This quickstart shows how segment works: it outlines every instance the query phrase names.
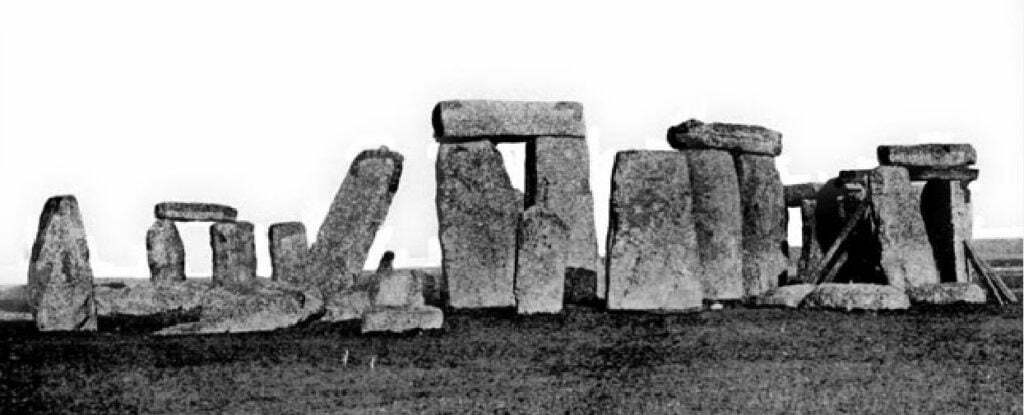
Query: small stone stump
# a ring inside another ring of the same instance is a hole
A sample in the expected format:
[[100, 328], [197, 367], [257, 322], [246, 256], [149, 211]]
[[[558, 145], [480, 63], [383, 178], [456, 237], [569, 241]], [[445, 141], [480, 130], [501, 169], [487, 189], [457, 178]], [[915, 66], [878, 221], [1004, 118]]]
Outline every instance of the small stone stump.
[[212, 283], [219, 284], [244, 283], [255, 279], [257, 262], [255, 254], [254, 235], [253, 223], [241, 221], [242, 222], [224, 222], [214, 223], [210, 228], [210, 239], [212, 251]]
[[97, 327], [96, 306], [94, 299], [93, 276], [89, 260], [89, 252], [83, 223], [76, 198], [70, 195], [52, 197], [46, 201], [40, 217], [39, 225], [29, 264], [28, 281], [29, 305], [39, 331], [95, 331]]
[[303, 282], [305, 278], [305, 268], [308, 257], [308, 246], [305, 226], [300, 222], [285, 222], [271, 225], [268, 230], [269, 250], [272, 268], [271, 280], [298, 284]]

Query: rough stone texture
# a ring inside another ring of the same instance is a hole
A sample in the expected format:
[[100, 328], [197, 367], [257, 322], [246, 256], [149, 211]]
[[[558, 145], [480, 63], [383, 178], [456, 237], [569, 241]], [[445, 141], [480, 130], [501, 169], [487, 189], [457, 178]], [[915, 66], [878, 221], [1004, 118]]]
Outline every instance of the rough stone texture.
[[520, 195], [512, 186], [501, 157], [493, 143], [485, 141], [454, 144], [440, 143], [436, 167], [437, 192], [436, 199], [443, 272], [447, 282], [450, 307], [458, 308], [511, 307], [515, 305], [513, 288], [516, 248], [516, 230], [523, 201]]
[[256, 278], [257, 261], [255, 253], [253, 224], [248, 222], [219, 222], [210, 226], [210, 240], [212, 251], [212, 280], [214, 284], [239, 283], [250, 281]]
[[305, 278], [305, 268], [308, 259], [309, 249], [305, 226], [300, 222], [285, 222], [270, 225], [268, 232], [269, 250], [272, 268], [271, 280], [300, 284]]
[[379, 278], [371, 291], [372, 304], [376, 307], [416, 307], [424, 305], [423, 286], [417, 275], [407, 271], [398, 271], [379, 275]]
[[202, 304], [203, 294], [212, 287], [209, 283], [192, 281], [176, 282], [163, 281], [163, 282], [147, 282], [135, 284], [112, 283], [108, 284], [96, 284], [95, 289], [95, 296], [97, 312], [99, 316], [110, 316], [121, 315], [144, 316], [176, 311], [186, 312], [198, 309]]
[[164, 219], [178, 221], [234, 221], [237, 217], [237, 210], [229, 206], [209, 203], [181, 202], [162, 202], [155, 206], [154, 212], [157, 219]]
[[[688, 310], [702, 307], [703, 291], [700, 278], [700, 261], [697, 250], [697, 241], [691, 209], [690, 175], [686, 155], [673, 151], [623, 151], [616, 155], [612, 178], [608, 240], [608, 260], [607, 305], [608, 309], [661, 310]], [[735, 277], [736, 282], [741, 282], [740, 271], [737, 266]], [[739, 200], [737, 195], [736, 208], [737, 216]]]
[[700, 276], [704, 290], [703, 298], [711, 300], [732, 300], [742, 298], [744, 290], [742, 239], [743, 235], [743, 213], [736, 167], [731, 153], [720, 150], [683, 150], [689, 165], [689, 175], [692, 192], [692, 216], [695, 229], [701, 268]]
[[380, 332], [393, 332], [398, 333], [413, 330], [423, 330], [440, 329], [443, 324], [443, 312], [437, 307], [424, 306], [412, 308], [395, 308], [389, 307], [375, 308], [363, 315], [361, 333]]
[[969, 193], [960, 182], [940, 180], [931, 180], [924, 185], [920, 197], [921, 212], [941, 282], [971, 282], [971, 266], [966, 257], [964, 242], [971, 239], [972, 227], [971, 206], [969, 202]]
[[[566, 248], [566, 267], [592, 271], [597, 274], [596, 287], [573, 288], [574, 292], [595, 292], [600, 299], [604, 297], [604, 265], [599, 255], [594, 217], [594, 202], [589, 181], [589, 155], [586, 141], [582, 139], [569, 139], [562, 137], [539, 137], [527, 143], [526, 168], [526, 206], [540, 206], [546, 208], [564, 222], [569, 230], [569, 242]], [[584, 300], [596, 300], [596, 298], [588, 298]], [[575, 280], [582, 283], [587, 280]]]
[[285, 284], [269, 282], [250, 282], [250, 283], [213, 287], [203, 293], [199, 321], [180, 324], [163, 329], [154, 334], [161, 335], [231, 333], [266, 331], [290, 327], [308, 321], [317, 319], [325, 313], [324, 303], [317, 290], [306, 290]]
[[787, 226], [788, 219], [781, 179], [775, 165], [773, 157], [748, 154], [739, 154], [735, 159], [741, 197], [743, 218], [743, 257], [742, 261], [744, 285], [744, 296], [755, 297], [778, 286], [785, 278], [789, 262], [788, 257]]
[[961, 303], [978, 304], [982, 304], [986, 302], [987, 298], [985, 290], [979, 285], [971, 283], [943, 283], [939, 284], [930, 284], [908, 288], [907, 293], [911, 302], [915, 304], [924, 304], [943, 305]]
[[174, 281], [185, 281], [185, 256], [184, 247], [178, 229], [173, 221], [164, 219], [157, 219], [147, 232], [146, 239], [147, 257], [151, 280], [155, 282]]
[[328, 213], [310, 250], [310, 258], [307, 273], [312, 283], [323, 286], [330, 284], [344, 288], [351, 285], [365, 264], [368, 252], [382, 223], [385, 219], [394, 195], [397, 190], [403, 166], [403, 156], [384, 147], [377, 150], [366, 150], [359, 154], [352, 163], [329, 209]]
[[805, 299], [802, 305], [803, 307], [845, 310], [896, 310], [909, 308], [910, 304], [908, 296], [902, 289], [889, 285], [867, 284], [843, 284], [827, 283], [818, 285]]
[[325, 303], [325, 312], [319, 321], [328, 322], [338, 322], [362, 319], [363, 315], [372, 309], [373, 305], [370, 292], [363, 290], [347, 290], [331, 293], [324, 299]]
[[877, 147], [878, 160], [881, 165], [895, 165], [909, 167], [956, 167], [976, 164], [977, 156], [975, 150], [972, 145], [964, 143], [952, 144], [933, 144], [905, 145], [882, 145]]
[[94, 331], [97, 327], [96, 312], [93, 290], [93, 276], [89, 260], [89, 254], [84, 227], [76, 198], [70, 195], [52, 197], [46, 201], [40, 217], [37, 234], [31, 253], [28, 275], [29, 302], [37, 327], [41, 331]]
[[[600, 293], [596, 292], [598, 286], [605, 287], [606, 285], [604, 279], [599, 277], [597, 272], [587, 269], [568, 267], [565, 273], [565, 279], [563, 303], [576, 304], [584, 304], [593, 305], [599, 302], [600, 299], [605, 297], [604, 293]], [[604, 274], [603, 268], [600, 275]]]
[[801, 254], [798, 265], [797, 274], [797, 281], [808, 283], [816, 283], [820, 271], [819, 264], [823, 257], [823, 251], [818, 241], [817, 234], [817, 221], [816, 217], [817, 205], [817, 200], [804, 200], [801, 205], [802, 235]]
[[942, 180], [959, 181], [966, 183], [976, 180], [979, 175], [979, 170], [975, 169], [961, 168], [910, 168], [910, 180], [915, 181]]
[[939, 282], [939, 277], [920, 210], [919, 200], [911, 185], [907, 170], [901, 167], [882, 166], [873, 170], [869, 180], [871, 204], [874, 223], [878, 225], [876, 233], [880, 251], [879, 262], [889, 284], [900, 289]]
[[585, 137], [585, 129], [582, 105], [575, 102], [540, 102], [518, 101], [464, 100], [444, 101], [437, 104], [432, 113], [432, 120], [435, 138], [441, 142], [469, 141], [483, 139], [494, 139], [510, 141], [522, 141], [529, 137], [548, 136]]
[[807, 183], [803, 183], [784, 186], [784, 196], [786, 207], [800, 207], [803, 201], [808, 200], [816, 199], [818, 193], [824, 185], [823, 183], [809, 182]]
[[562, 309], [565, 283], [566, 265], [570, 242], [569, 228], [559, 217], [549, 209], [539, 206], [532, 206], [525, 211], [519, 227], [519, 242], [514, 292], [516, 300], [517, 313], [522, 314], [547, 313], [559, 313]]
[[793, 308], [799, 307], [802, 302], [810, 293], [816, 289], [817, 285], [813, 284], [793, 284], [795, 285], [780, 286], [756, 298], [755, 304], [759, 306], [773, 306]]
[[668, 129], [668, 143], [674, 148], [682, 150], [691, 149], [718, 149], [774, 156], [781, 154], [782, 148], [782, 137], [781, 133], [759, 126], [719, 123], [704, 123], [698, 120], [691, 119]]
[[442, 306], [448, 303], [448, 293], [447, 284], [442, 272], [440, 270], [428, 272], [417, 270], [412, 270], [411, 273], [419, 280], [423, 287], [423, 295], [425, 303], [432, 306]]

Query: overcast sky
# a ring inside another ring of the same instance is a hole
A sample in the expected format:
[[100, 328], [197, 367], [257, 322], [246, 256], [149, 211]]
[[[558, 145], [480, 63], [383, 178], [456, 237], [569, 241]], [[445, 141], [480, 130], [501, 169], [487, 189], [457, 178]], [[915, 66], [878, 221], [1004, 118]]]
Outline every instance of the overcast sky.
[[[615, 152], [627, 149], [667, 149], [665, 129], [688, 118], [763, 125], [784, 133], [784, 151], [777, 161], [785, 183], [827, 179], [840, 169], [873, 167], [875, 145], [942, 141], [969, 142], [978, 149], [981, 177], [973, 186], [976, 237], [1024, 235], [1024, 5], [1019, 1], [771, 1], [628, 2], [628, 8], [589, 2], [481, 2], [316, 2], [205, 1], [133, 2], [1, 2], [0, 14], [0, 283], [23, 283], [40, 211], [47, 196], [70, 193], [79, 197], [96, 275], [148, 277], [144, 241], [155, 203], [167, 200], [218, 202], [237, 207], [241, 219], [256, 223], [260, 275], [269, 275], [265, 228], [274, 222], [302, 220], [313, 238], [352, 158], [361, 150], [385, 145], [405, 155], [405, 171], [389, 215], [370, 253], [371, 266], [385, 249], [395, 250], [397, 267], [439, 264], [433, 166], [436, 152], [428, 115], [436, 101], [461, 98], [581, 101], [585, 108], [599, 239], [603, 249], [611, 165]], [[211, 269], [207, 225], [183, 224], [189, 275], [208, 275]], [[523, 148], [508, 143], [500, 146], [515, 184], [523, 186]], [[790, 241], [799, 242], [799, 229], [791, 226]]]

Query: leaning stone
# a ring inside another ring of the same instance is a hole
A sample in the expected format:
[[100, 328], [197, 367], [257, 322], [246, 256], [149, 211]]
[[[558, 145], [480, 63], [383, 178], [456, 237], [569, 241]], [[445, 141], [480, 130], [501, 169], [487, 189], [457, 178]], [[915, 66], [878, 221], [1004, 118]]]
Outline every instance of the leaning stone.
[[907, 293], [911, 302], [915, 304], [925, 304], [942, 305], [962, 303], [975, 304], [984, 304], [987, 299], [985, 290], [979, 285], [972, 283], [942, 283], [940, 284], [930, 284], [908, 288]]
[[968, 183], [977, 179], [979, 175], [979, 170], [966, 168], [910, 168], [910, 180], [915, 181], [944, 180], [949, 181], [958, 181]]
[[816, 283], [820, 273], [819, 265], [823, 257], [823, 251], [818, 241], [817, 232], [817, 220], [816, 213], [818, 204], [816, 200], [804, 200], [801, 205], [802, 233], [801, 255], [799, 259], [797, 270], [797, 281], [805, 283]]
[[692, 119], [668, 129], [668, 143], [674, 148], [682, 150], [695, 149], [717, 149], [773, 156], [778, 156], [782, 150], [782, 137], [781, 133], [759, 126], [719, 123], [704, 123], [698, 120]]
[[800, 207], [803, 201], [808, 200], [816, 199], [818, 193], [824, 185], [823, 183], [810, 182], [784, 186], [784, 193], [785, 203], [787, 207]]
[[317, 290], [306, 290], [285, 284], [270, 282], [251, 282], [211, 288], [203, 294], [199, 321], [181, 324], [162, 329], [154, 334], [162, 335], [233, 333], [267, 331], [290, 327], [319, 318], [325, 312], [323, 300]]
[[[700, 277], [700, 261], [697, 250], [697, 241], [691, 208], [690, 175], [686, 156], [676, 151], [625, 151], [617, 153], [612, 175], [611, 212], [609, 223], [607, 308], [623, 310], [689, 310], [702, 308], [703, 292]], [[740, 270], [737, 266], [735, 280], [741, 282]], [[735, 212], [738, 216], [739, 201], [737, 195]]]
[[212, 280], [213, 284], [242, 283], [256, 279], [257, 260], [255, 255], [254, 234], [254, 228], [252, 222], [242, 222], [219, 222], [210, 226], [210, 240], [212, 251]]
[[93, 288], [93, 276], [89, 260], [89, 254], [84, 227], [77, 202], [73, 195], [51, 197], [46, 202], [40, 217], [37, 235], [31, 253], [28, 276], [29, 303], [39, 331], [95, 331], [97, 327], [96, 312]]
[[325, 315], [318, 321], [329, 322], [338, 322], [356, 320], [361, 319], [363, 315], [373, 308], [373, 304], [370, 292], [363, 290], [347, 290], [328, 293], [325, 299]]
[[879, 262], [889, 284], [899, 288], [910, 287], [940, 282], [925, 226], [921, 213], [919, 201], [911, 185], [907, 171], [904, 167], [882, 166], [873, 170], [869, 180], [871, 210], [877, 229], [876, 233], [881, 255]]
[[182, 202], [162, 202], [155, 206], [155, 215], [157, 219], [164, 219], [178, 221], [232, 221], [236, 220], [237, 214], [237, 210], [229, 206], [216, 204], [204, 203]]
[[105, 317], [121, 315], [144, 316], [178, 311], [187, 312], [198, 310], [202, 303], [203, 296], [207, 290], [212, 289], [209, 283], [193, 281], [171, 282], [144, 282], [135, 284], [96, 284], [95, 289], [96, 306], [98, 315]]
[[957, 167], [975, 164], [977, 159], [976, 152], [972, 145], [964, 143], [957, 144], [931, 144], [909, 145], [882, 145], [877, 147], [878, 160], [881, 165], [893, 165], [909, 167]]
[[165, 219], [157, 219], [147, 232], [146, 239], [147, 256], [151, 280], [155, 282], [176, 281], [184, 281], [186, 277], [184, 268], [185, 264], [185, 255], [183, 243], [174, 221]]
[[743, 213], [736, 167], [730, 153], [720, 150], [686, 150], [682, 152], [687, 157], [692, 194], [692, 213], [701, 267], [700, 277], [704, 288], [704, 298], [711, 300], [731, 300], [740, 299], [744, 292], [743, 259]]
[[305, 268], [309, 254], [309, 250], [305, 226], [300, 222], [285, 222], [271, 225], [268, 230], [269, 250], [272, 268], [271, 280], [299, 284], [305, 279]]
[[585, 137], [585, 128], [581, 103], [571, 102], [492, 101], [488, 100], [458, 100], [456, 101], [442, 101], [435, 106], [432, 116], [435, 138], [440, 142], [470, 141], [484, 139], [495, 139], [511, 141], [523, 141], [528, 137], [548, 136]]
[[812, 291], [816, 289], [817, 285], [813, 284], [797, 284], [778, 287], [755, 298], [755, 305], [769, 307], [773, 306], [793, 308], [799, 307], [801, 303]]
[[385, 220], [401, 176], [404, 157], [381, 146], [379, 150], [366, 150], [359, 154], [352, 163], [331, 205], [327, 215], [310, 250], [310, 265], [308, 272], [311, 282], [323, 286], [333, 282], [343, 288], [350, 285], [365, 265], [368, 252], [374, 240], [379, 227]]
[[773, 157], [748, 154], [739, 154], [735, 158], [742, 205], [743, 231], [743, 254], [742, 263], [744, 286], [744, 297], [756, 297], [776, 287], [785, 278], [789, 262], [788, 256], [787, 225], [788, 220], [781, 179], [775, 165]]
[[525, 211], [520, 222], [515, 283], [514, 289], [518, 314], [557, 313], [561, 311], [564, 292], [567, 254], [569, 250], [569, 229], [560, 218], [549, 210], [540, 206], [533, 206]]
[[814, 291], [807, 295], [802, 305], [802, 307], [844, 310], [897, 310], [909, 308], [910, 304], [908, 296], [902, 289], [889, 285], [867, 284], [845, 284], [828, 283], [818, 285]]
[[425, 330], [440, 329], [443, 324], [443, 312], [438, 307], [425, 306], [413, 308], [395, 308], [391, 307], [375, 308], [363, 315], [361, 333], [380, 332], [390, 332], [399, 333], [414, 330]]
[[513, 288], [516, 248], [516, 232], [522, 201], [518, 193], [512, 186], [501, 157], [493, 143], [485, 141], [454, 144], [440, 143], [436, 167], [437, 192], [436, 199], [443, 270], [447, 283], [450, 306], [456, 308], [511, 307], [515, 305]]

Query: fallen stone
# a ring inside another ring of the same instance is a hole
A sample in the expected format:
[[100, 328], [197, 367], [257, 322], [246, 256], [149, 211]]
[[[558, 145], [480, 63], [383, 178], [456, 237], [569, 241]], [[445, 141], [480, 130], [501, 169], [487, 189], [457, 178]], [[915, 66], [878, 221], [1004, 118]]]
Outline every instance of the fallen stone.
[[289, 327], [320, 318], [325, 312], [324, 303], [319, 293], [315, 290], [306, 290], [285, 284], [270, 282], [248, 282], [213, 287], [203, 293], [199, 321], [180, 324], [162, 329], [153, 334], [162, 335], [233, 333], [268, 331]]
[[[694, 221], [691, 211], [690, 173], [685, 155], [674, 151], [626, 151], [617, 153], [612, 175], [611, 210], [609, 223], [607, 308], [615, 310], [692, 310], [702, 308], [703, 293]], [[740, 271], [737, 266], [735, 280], [741, 282]], [[737, 195], [736, 206], [737, 216], [739, 200]]]
[[366, 150], [359, 154], [352, 163], [331, 205], [327, 215], [311, 248], [307, 277], [311, 283], [322, 286], [332, 283], [344, 288], [351, 285], [365, 265], [368, 252], [380, 226], [385, 220], [401, 176], [404, 157], [381, 146], [379, 150]]
[[911, 181], [926, 181], [935, 180], [958, 181], [968, 183], [977, 179], [979, 175], [979, 170], [966, 168], [909, 168]]
[[157, 219], [147, 232], [146, 239], [147, 257], [151, 280], [156, 282], [175, 281], [184, 281], [186, 277], [184, 268], [185, 264], [185, 256], [184, 247], [178, 229], [173, 221], [164, 219]]
[[440, 329], [443, 324], [443, 312], [438, 307], [425, 306], [413, 308], [393, 308], [389, 307], [375, 308], [362, 317], [361, 333], [380, 332], [390, 332], [399, 333], [414, 330], [423, 330]]
[[210, 240], [212, 251], [212, 280], [213, 284], [242, 283], [256, 279], [257, 260], [255, 252], [253, 223], [247, 222], [218, 222], [210, 226]]
[[730, 153], [720, 150], [683, 150], [689, 165], [689, 175], [692, 192], [692, 214], [701, 268], [700, 277], [704, 291], [703, 298], [710, 300], [731, 300], [740, 299], [744, 293], [743, 254], [743, 213], [736, 167]]
[[297, 284], [301, 284], [305, 279], [305, 269], [309, 255], [309, 249], [305, 226], [300, 222], [273, 223], [268, 230], [269, 250], [272, 268], [271, 280]]
[[212, 287], [206, 282], [188, 281], [177, 282], [169, 281], [154, 282], [144, 281], [136, 284], [95, 284], [95, 297], [97, 312], [99, 316], [107, 317], [120, 315], [145, 316], [177, 311], [186, 312], [198, 310], [201, 305], [204, 293]]
[[351, 290], [333, 292], [329, 293], [324, 299], [325, 305], [325, 314], [318, 320], [324, 322], [341, 322], [361, 319], [363, 315], [373, 308], [373, 304], [370, 292], [365, 290]]
[[873, 170], [869, 180], [871, 210], [874, 222], [877, 226], [876, 234], [880, 252], [879, 262], [889, 284], [901, 289], [940, 282], [934, 259], [921, 213], [919, 199], [912, 188], [907, 171], [904, 167], [882, 166]]
[[977, 159], [976, 152], [972, 145], [964, 143], [956, 144], [930, 144], [908, 145], [882, 145], [877, 147], [878, 160], [881, 165], [894, 165], [908, 167], [957, 167], [975, 164]]
[[921, 304], [944, 305], [961, 303], [974, 304], [984, 304], [987, 300], [986, 291], [980, 286], [973, 283], [942, 283], [940, 284], [930, 284], [908, 288], [907, 293], [911, 302], [915, 304]]
[[439, 147], [436, 168], [437, 191], [436, 198], [443, 272], [447, 282], [450, 306], [457, 308], [514, 307], [513, 287], [516, 249], [516, 231], [523, 200], [512, 186], [501, 156], [493, 144], [487, 140], [454, 144], [441, 143]]
[[843, 284], [828, 283], [818, 285], [816, 289], [806, 296], [802, 306], [809, 308], [833, 309], [849, 311], [854, 310], [897, 310], [909, 308], [910, 304], [908, 296], [902, 289], [889, 285], [867, 284]]
[[548, 136], [585, 137], [585, 132], [582, 105], [574, 102], [493, 101], [489, 100], [458, 100], [456, 101], [442, 101], [435, 106], [432, 117], [435, 138], [440, 142], [470, 141], [484, 139], [495, 139], [509, 141], [523, 141], [528, 137]]
[[776, 306], [780, 307], [797, 308], [810, 293], [818, 287], [814, 284], [796, 284], [778, 287], [755, 298], [755, 305], [769, 307]]
[[742, 244], [743, 250], [742, 265], [745, 297], [756, 297], [778, 286], [780, 282], [785, 280], [789, 263], [787, 234], [788, 218], [780, 175], [775, 166], [773, 157], [750, 154], [740, 154], [735, 157], [736, 168], [742, 205]]
[[519, 227], [519, 242], [514, 292], [518, 314], [557, 313], [562, 310], [565, 283], [566, 263], [570, 244], [569, 229], [563, 221], [549, 209], [539, 206], [532, 206], [525, 211]]
[[178, 221], [232, 221], [236, 220], [237, 214], [237, 210], [229, 206], [216, 204], [204, 203], [182, 202], [162, 202], [155, 206], [155, 215], [157, 219], [162, 219]]
[[810, 182], [784, 186], [784, 196], [786, 207], [800, 207], [803, 201], [816, 199], [819, 192], [824, 185], [823, 183]]
[[781, 133], [759, 126], [719, 123], [704, 123], [698, 120], [691, 119], [668, 129], [668, 143], [674, 148], [682, 150], [697, 149], [716, 149], [734, 151], [772, 156], [778, 156], [782, 150], [782, 137]]
[[804, 200], [801, 205], [802, 233], [801, 255], [799, 259], [797, 270], [797, 281], [805, 283], [816, 283], [820, 273], [819, 265], [823, 257], [823, 251], [818, 241], [817, 232], [817, 222], [816, 213], [818, 204], [816, 200]]
[[70, 195], [52, 197], [46, 201], [40, 217], [37, 234], [31, 253], [28, 276], [29, 304], [32, 310], [37, 329], [41, 331], [95, 331], [97, 327], [96, 312], [93, 290], [93, 276], [89, 260], [89, 254], [84, 227], [76, 198]]

